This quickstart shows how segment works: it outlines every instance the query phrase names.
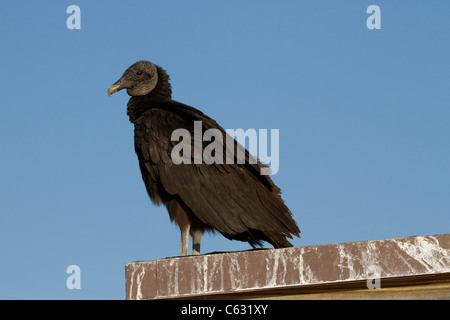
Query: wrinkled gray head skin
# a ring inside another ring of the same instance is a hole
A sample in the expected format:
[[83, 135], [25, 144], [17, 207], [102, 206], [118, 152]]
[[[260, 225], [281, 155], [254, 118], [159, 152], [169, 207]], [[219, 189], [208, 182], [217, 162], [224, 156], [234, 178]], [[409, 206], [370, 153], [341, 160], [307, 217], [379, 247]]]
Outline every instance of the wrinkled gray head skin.
[[108, 89], [108, 95], [111, 95], [116, 92], [123, 89], [127, 89], [127, 93], [131, 96], [140, 96], [145, 95], [149, 93], [155, 88], [158, 81], [158, 74], [156, 66], [152, 63], [148, 61], [138, 61], [127, 69], [121, 78]]

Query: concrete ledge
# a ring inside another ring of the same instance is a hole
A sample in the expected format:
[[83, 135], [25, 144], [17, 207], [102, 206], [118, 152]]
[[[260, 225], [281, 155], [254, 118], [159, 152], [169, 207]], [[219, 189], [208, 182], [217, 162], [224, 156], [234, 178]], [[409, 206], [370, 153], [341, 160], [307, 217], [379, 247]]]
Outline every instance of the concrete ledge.
[[[335, 294], [324, 298], [361, 298], [362, 293], [374, 295], [384, 292], [398, 292], [405, 297], [405, 290], [409, 292], [416, 291], [423, 295], [428, 291], [438, 293], [432, 297], [439, 298], [450, 298], [450, 234], [430, 236], [421, 236], [381, 240], [278, 249], [267, 249], [220, 253], [214, 253], [197, 256], [167, 258], [154, 261], [131, 262], [126, 264], [126, 299], [161, 299], [186, 298], [190, 299], [221, 298], [241, 299], [262, 298], [280, 298], [284, 299], [321, 298], [323, 294], [331, 293]], [[367, 290], [367, 283], [380, 287], [384, 290]]]

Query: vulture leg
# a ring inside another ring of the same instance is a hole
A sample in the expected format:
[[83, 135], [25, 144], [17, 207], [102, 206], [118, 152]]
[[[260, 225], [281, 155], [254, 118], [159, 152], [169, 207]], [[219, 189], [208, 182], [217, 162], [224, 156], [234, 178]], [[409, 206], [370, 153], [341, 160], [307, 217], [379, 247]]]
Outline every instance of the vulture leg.
[[192, 254], [195, 255], [199, 255], [200, 253], [200, 245], [202, 233], [202, 231], [197, 229], [192, 232], [193, 243]]
[[180, 256], [187, 256], [188, 254], [188, 250], [190, 226], [191, 225], [187, 224], [181, 227], [180, 225], [181, 232], [181, 235]]

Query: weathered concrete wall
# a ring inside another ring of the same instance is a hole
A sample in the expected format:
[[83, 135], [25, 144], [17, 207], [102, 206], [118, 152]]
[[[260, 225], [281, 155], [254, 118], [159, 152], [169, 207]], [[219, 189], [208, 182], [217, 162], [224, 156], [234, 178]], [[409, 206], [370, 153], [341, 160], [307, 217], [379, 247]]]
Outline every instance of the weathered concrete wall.
[[154, 261], [133, 262], [126, 264], [126, 299], [151, 299], [193, 297], [222, 294], [230, 294], [282, 288], [295, 288], [313, 285], [324, 285], [363, 280], [375, 277], [390, 278], [450, 273], [450, 233], [445, 235], [425, 236], [312, 246], [281, 249], [270, 249], [208, 254], [197, 256], [167, 258]]

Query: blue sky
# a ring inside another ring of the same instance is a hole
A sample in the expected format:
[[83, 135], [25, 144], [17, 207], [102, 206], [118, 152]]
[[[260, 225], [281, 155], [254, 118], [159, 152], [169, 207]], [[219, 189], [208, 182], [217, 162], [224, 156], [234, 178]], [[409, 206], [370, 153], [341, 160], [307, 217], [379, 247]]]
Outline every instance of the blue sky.
[[[123, 91], [108, 98], [107, 89], [136, 60], [149, 60], [165, 68], [171, 76], [174, 99], [198, 108], [216, 120], [225, 128], [280, 129], [280, 168], [273, 177], [302, 232], [302, 238], [291, 241], [297, 246], [448, 233], [450, 224], [450, 76], [450, 26], [448, 22], [449, 1], [238, 1], [177, 1], [3, 1], [0, 12], [0, 97], [0, 299], [121, 299], [125, 297], [124, 266], [126, 262], [156, 259], [178, 255], [180, 235], [177, 227], [171, 224], [165, 208], [152, 205], [145, 191], [133, 145], [133, 128], [126, 115], [127, 94]], [[245, 250], [251, 248], [247, 243], [230, 241], [219, 235], [205, 235], [202, 242], [202, 252]], [[368, 30], [366, 8], [373, 3], [381, 7], [381, 30]], [[74, 3], [81, 8], [81, 30], [68, 30], [66, 8]], [[66, 267], [77, 264], [81, 271], [81, 290], [68, 290]]]

